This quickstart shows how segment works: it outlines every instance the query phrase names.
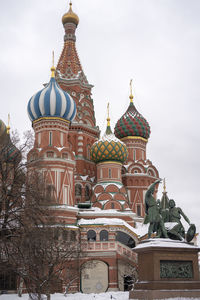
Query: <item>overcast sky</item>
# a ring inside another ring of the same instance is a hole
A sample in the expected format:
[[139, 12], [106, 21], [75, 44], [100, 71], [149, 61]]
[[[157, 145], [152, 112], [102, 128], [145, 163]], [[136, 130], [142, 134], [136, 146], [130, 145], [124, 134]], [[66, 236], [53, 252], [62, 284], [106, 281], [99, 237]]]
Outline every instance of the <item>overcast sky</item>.
[[[129, 105], [129, 80], [133, 79], [134, 102], [136, 107], [148, 121], [151, 127], [151, 134], [147, 148], [147, 158], [151, 160], [158, 170], [161, 178], [166, 177], [168, 196], [176, 201], [177, 205], [181, 206], [191, 221], [200, 224], [199, 218], [200, 210], [200, 158], [200, 132], [199, 128], [200, 104], [200, 0], [73, 0], [73, 9], [79, 16], [80, 22], [76, 32], [77, 40], [77, 48], [83, 69], [90, 83], [94, 85], [93, 94], [97, 123], [104, 134], [106, 123], [106, 105], [109, 100], [112, 129]], [[61, 21], [62, 16], [68, 9], [69, 0], [0, 0], [0, 68], [1, 94], [0, 98], [1, 110], [0, 117], [6, 124], [8, 112], [11, 116], [11, 127], [22, 132], [32, 127], [27, 115], [27, 104], [32, 95], [43, 87], [43, 83], [49, 82], [52, 51], [55, 50], [55, 61], [57, 62], [62, 51], [64, 31]], [[162, 196], [162, 186], [160, 186], [158, 197]]]

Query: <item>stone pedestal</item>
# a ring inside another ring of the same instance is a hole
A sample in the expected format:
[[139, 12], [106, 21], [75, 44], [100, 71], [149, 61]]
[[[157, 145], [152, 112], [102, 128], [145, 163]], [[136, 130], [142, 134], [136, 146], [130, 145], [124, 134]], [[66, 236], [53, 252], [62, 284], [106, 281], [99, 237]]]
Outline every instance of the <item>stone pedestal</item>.
[[135, 283], [134, 290], [130, 292], [130, 299], [163, 299], [175, 297], [200, 297], [200, 284], [199, 275], [198, 256], [199, 248], [191, 244], [167, 239], [150, 239], [139, 244], [134, 250], [138, 255], [138, 281]]

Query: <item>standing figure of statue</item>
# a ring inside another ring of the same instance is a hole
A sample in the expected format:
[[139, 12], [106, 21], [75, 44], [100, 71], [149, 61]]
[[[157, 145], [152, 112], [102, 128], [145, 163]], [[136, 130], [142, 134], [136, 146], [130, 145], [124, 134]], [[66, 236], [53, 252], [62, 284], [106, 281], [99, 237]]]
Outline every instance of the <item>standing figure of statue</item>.
[[171, 229], [170, 229], [168, 233], [169, 235], [172, 239], [176, 239], [183, 240], [185, 237], [185, 230], [181, 222], [181, 215], [190, 226], [190, 222], [187, 216], [185, 215], [180, 207], [176, 207], [175, 201], [172, 199], [170, 199], [169, 202], [169, 222], [171, 222], [178, 223]]
[[161, 182], [161, 180], [157, 180], [149, 187], [145, 195], [145, 211], [146, 215], [145, 217], [144, 224], [150, 223], [148, 230], [148, 238], [151, 238], [152, 233], [156, 231], [157, 237], [161, 237], [168, 238], [167, 232], [164, 226], [164, 223], [160, 214], [159, 207], [154, 197], [153, 196], [155, 189], [156, 184]]

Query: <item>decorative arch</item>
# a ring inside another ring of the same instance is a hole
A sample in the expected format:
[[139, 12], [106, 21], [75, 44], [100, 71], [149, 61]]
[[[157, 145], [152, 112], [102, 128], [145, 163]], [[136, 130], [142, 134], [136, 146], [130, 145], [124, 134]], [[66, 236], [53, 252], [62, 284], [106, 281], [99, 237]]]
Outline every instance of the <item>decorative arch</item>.
[[109, 201], [105, 203], [104, 208], [105, 209], [113, 209], [122, 210], [122, 206], [120, 202], [116, 201], [112, 200], [114, 201]]
[[158, 172], [156, 168], [152, 166], [151, 166], [147, 168], [147, 174], [154, 177], [159, 177]]
[[134, 239], [128, 234], [122, 231], [117, 231], [116, 237], [116, 241], [118, 241], [128, 247], [132, 249], [133, 248], [136, 246], [136, 243]]
[[131, 174], [138, 173], [146, 173], [145, 170], [144, 166], [138, 163], [134, 164], [131, 164], [128, 169], [128, 173], [133, 173]]

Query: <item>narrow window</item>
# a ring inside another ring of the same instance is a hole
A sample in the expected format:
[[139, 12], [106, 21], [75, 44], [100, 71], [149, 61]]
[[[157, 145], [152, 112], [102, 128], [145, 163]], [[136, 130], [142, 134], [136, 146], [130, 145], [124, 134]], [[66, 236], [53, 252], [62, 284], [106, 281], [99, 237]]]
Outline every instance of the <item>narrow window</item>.
[[109, 178], [111, 178], [111, 169], [109, 169]]
[[85, 189], [85, 199], [88, 200], [90, 199], [90, 190], [88, 186], [86, 184]]
[[63, 147], [63, 132], [61, 132], [60, 139], [61, 139], [60, 144], [61, 142], [61, 147]]
[[52, 132], [49, 132], [49, 146], [52, 146]]
[[77, 196], [81, 196], [82, 194], [82, 186], [80, 184], [76, 184], [75, 187], [75, 195]]
[[137, 205], [137, 216], [141, 216], [141, 206], [139, 205]]
[[142, 158], [144, 161], [144, 151], [142, 151]]
[[38, 135], [38, 144], [40, 147], [41, 141], [41, 132], [39, 132]]
[[64, 188], [64, 204], [68, 204], [68, 186], [65, 185]]
[[76, 232], [72, 230], [71, 231], [70, 236], [70, 240], [73, 241], [77, 240], [76, 239]]
[[134, 150], [133, 155], [133, 159], [135, 162], [136, 158], [136, 150]]

